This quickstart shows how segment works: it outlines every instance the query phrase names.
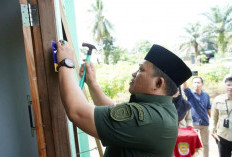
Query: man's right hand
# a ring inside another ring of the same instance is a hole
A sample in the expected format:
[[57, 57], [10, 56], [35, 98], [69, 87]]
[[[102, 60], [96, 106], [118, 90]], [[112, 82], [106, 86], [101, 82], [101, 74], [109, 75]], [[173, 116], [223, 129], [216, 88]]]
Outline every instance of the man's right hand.
[[96, 72], [94, 67], [92, 63], [84, 63], [81, 67], [79, 73], [80, 77], [82, 77], [84, 69], [84, 64], [85, 64], [86, 70], [86, 74], [85, 81], [89, 88], [89, 91], [95, 105], [98, 106], [113, 106], [115, 103], [102, 92], [100, 87], [98, 83], [97, 84], [96, 76]]
[[79, 76], [82, 77], [84, 69], [84, 64], [85, 64], [86, 70], [86, 77], [85, 81], [89, 87], [90, 86], [93, 85], [97, 83], [96, 78], [96, 71], [92, 63], [85, 63], [83, 64], [82, 64], [79, 72]]
[[217, 134], [215, 133], [210, 134], [212, 135], [212, 136], [216, 141], [217, 144], [220, 140]]
[[185, 89], [188, 88], [187, 82], [184, 82], [183, 85], [184, 90]]

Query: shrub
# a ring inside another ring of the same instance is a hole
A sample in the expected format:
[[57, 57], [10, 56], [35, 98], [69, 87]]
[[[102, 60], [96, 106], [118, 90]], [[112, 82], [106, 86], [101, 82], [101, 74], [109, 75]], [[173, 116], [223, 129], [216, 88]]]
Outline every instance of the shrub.
[[201, 75], [204, 79], [205, 80], [208, 82], [213, 82], [217, 83], [222, 81], [225, 76], [225, 75], [229, 73], [229, 68], [222, 65], [220, 65], [216, 67], [201, 68], [200, 73], [200, 77]]
[[132, 77], [131, 75], [135, 70], [138, 66], [139, 65], [132, 65], [127, 62], [118, 62], [117, 64], [113, 65], [104, 65], [106, 64], [99, 65], [96, 67], [97, 73], [97, 78], [102, 90], [105, 94], [111, 98], [115, 98], [120, 93], [125, 93], [128, 91], [129, 83]]

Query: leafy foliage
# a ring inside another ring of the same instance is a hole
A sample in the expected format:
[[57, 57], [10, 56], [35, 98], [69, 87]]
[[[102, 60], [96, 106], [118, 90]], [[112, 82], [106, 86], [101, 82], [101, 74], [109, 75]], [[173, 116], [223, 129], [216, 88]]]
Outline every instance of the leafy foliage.
[[208, 27], [208, 32], [216, 35], [216, 39], [215, 37], [217, 47], [219, 48], [219, 52], [224, 53], [226, 50], [228, 45], [228, 41], [230, 41], [231, 34], [230, 34], [232, 30], [232, 6], [228, 6], [225, 8], [220, 8], [217, 6], [218, 7], [211, 8], [210, 12], [205, 13], [202, 15], [206, 16], [209, 22]]
[[127, 60], [126, 53], [127, 50], [125, 49], [123, 49], [119, 47], [114, 47], [110, 55], [110, 59], [108, 59], [112, 62], [110, 63], [117, 64], [118, 62], [119, 61], [123, 61]]
[[225, 75], [229, 73], [229, 68], [223, 67], [225, 66], [222, 66], [218, 67], [216, 69], [212, 69], [208, 71], [207, 71], [201, 75], [207, 80], [209, 81], [207, 82], [214, 82], [218, 83], [218, 82], [222, 81], [225, 76]]
[[142, 40], [138, 42], [137, 41], [135, 48], [132, 50], [138, 53], [140, 53], [144, 55], [149, 51], [152, 45], [152, 43], [150, 41], [146, 40]]
[[112, 52], [114, 48], [113, 45], [114, 39], [111, 37], [107, 38], [104, 38], [103, 41], [103, 45], [104, 59], [104, 63], [109, 64], [109, 58], [111, 54], [111, 52]]
[[93, 23], [92, 29], [93, 37], [98, 43], [103, 42], [104, 37], [105, 38], [109, 38], [110, 36], [110, 30], [111, 30], [113, 26], [112, 25], [109, 21], [104, 15], [104, 6], [102, 0], [96, 0], [96, 3], [91, 5], [92, 8], [88, 11], [91, 12], [92, 12], [95, 17]]
[[[190, 24], [185, 28], [186, 34], [183, 39], [184, 39], [182, 43], [180, 43], [180, 48], [178, 49], [182, 50], [187, 51], [187, 53], [193, 53], [197, 56], [202, 52], [209, 50], [215, 50], [215, 51], [223, 54], [227, 52], [231, 51], [232, 41], [232, 6], [228, 6], [223, 8], [219, 8], [218, 6], [211, 8], [209, 12], [206, 12], [201, 15], [205, 16], [207, 18], [208, 22], [205, 26], [200, 25], [199, 22], [194, 23]], [[188, 54], [186, 55], [189, 56]]]
[[201, 25], [198, 23], [194, 23], [196, 24], [190, 24], [185, 28], [186, 34], [183, 38], [185, 42], [182, 43], [179, 48], [181, 50], [187, 50], [185, 51], [189, 52], [193, 51], [196, 56], [198, 56], [200, 51], [201, 45], [201, 33], [202, 35], [201, 29]]
[[102, 0], [96, 0], [96, 3], [91, 5], [92, 8], [88, 11], [91, 12], [92, 12], [94, 16], [93, 24], [92, 25], [92, 30], [93, 38], [98, 44], [103, 46], [104, 59], [104, 63], [109, 64], [109, 60], [110, 52], [111, 52], [113, 48], [113, 44], [114, 40], [110, 32], [111, 31], [113, 30], [113, 27], [109, 20], [105, 17], [104, 12], [104, 6]]
[[[131, 74], [137, 70], [138, 66], [138, 64], [133, 64], [130, 62], [118, 62], [117, 64], [113, 65], [105, 65], [107, 64], [96, 65], [97, 74], [97, 78], [103, 92], [108, 96], [113, 99], [117, 102], [128, 101], [129, 95], [130, 95], [128, 91], [129, 85], [129, 83], [132, 77]], [[216, 64], [203, 64], [205, 65], [192, 68], [194, 67], [190, 68], [198, 71], [199, 76], [201, 76], [204, 80], [204, 90], [208, 92], [212, 96], [216, 96], [217, 94], [221, 94], [223, 91], [223, 87], [221, 83], [225, 75], [229, 73], [229, 67], [225, 67], [223, 64], [219, 63], [214, 63]], [[189, 84], [191, 84], [191, 79], [189, 79]]]
[[132, 50], [132, 51], [126, 53], [126, 50], [124, 49], [122, 49], [123, 52], [121, 57], [120, 58], [121, 61], [126, 61], [130, 63], [128, 64], [137, 64], [143, 60], [146, 54], [150, 49], [152, 45], [152, 43], [147, 40], [142, 40], [138, 42], [137, 42], [135, 47]]
[[[223, 63], [216, 63], [212, 64], [206, 64], [208, 65], [204, 64], [203, 66], [198, 66], [196, 69], [198, 70], [199, 76], [201, 76], [205, 81], [206, 82], [214, 83], [218, 83], [222, 81], [225, 76], [226, 75], [228, 74], [230, 70], [229, 67], [224, 66]], [[202, 68], [203, 67], [205, 68]]]
[[102, 90], [103, 90], [104, 93], [111, 98], [115, 98], [117, 97], [119, 93], [125, 93], [128, 91], [129, 83], [132, 77], [131, 75], [135, 70], [138, 66], [136, 65], [132, 65], [127, 62], [120, 62], [114, 65], [105, 65], [107, 64], [97, 65], [96, 69], [97, 71], [97, 78]]

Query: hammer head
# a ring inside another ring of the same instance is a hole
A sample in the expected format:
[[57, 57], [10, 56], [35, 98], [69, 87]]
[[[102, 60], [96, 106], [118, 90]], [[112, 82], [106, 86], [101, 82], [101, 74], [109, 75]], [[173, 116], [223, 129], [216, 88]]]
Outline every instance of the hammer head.
[[83, 48], [84, 47], [88, 47], [89, 48], [88, 53], [88, 55], [91, 55], [92, 54], [92, 50], [97, 48], [93, 45], [88, 43], [82, 43]]

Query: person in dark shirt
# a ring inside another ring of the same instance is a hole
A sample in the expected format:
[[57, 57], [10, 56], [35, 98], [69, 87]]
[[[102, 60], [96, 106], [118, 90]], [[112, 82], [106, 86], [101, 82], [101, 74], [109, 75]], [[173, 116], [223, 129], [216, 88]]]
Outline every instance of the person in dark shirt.
[[[57, 55], [59, 71], [59, 82], [62, 101], [68, 117], [74, 123], [82, 130], [90, 135], [100, 139], [103, 145], [106, 146], [104, 157], [172, 157], [178, 131], [178, 119], [176, 110], [172, 100], [172, 95], [176, 93], [177, 87], [188, 79], [192, 75], [190, 70], [183, 61], [170, 51], [158, 45], [153, 45], [139, 66], [138, 70], [132, 74], [132, 79], [130, 83], [129, 90], [131, 97], [129, 102], [125, 102], [115, 105], [113, 101], [107, 97], [101, 90], [99, 85], [96, 80], [95, 70], [93, 64], [85, 63], [86, 69], [86, 82], [88, 86], [95, 105], [90, 104], [79, 87], [76, 81], [71, 64], [73, 58], [74, 52], [67, 41], [64, 45], [61, 41], [57, 43], [58, 50]], [[83, 73], [83, 65], [80, 70], [80, 77]]]
[[173, 96], [173, 102], [177, 110], [178, 116], [178, 120], [179, 122], [183, 120], [185, 117], [188, 111], [189, 111], [191, 107], [189, 102], [183, 98], [182, 91], [181, 93], [181, 89], [182, 88], [178, 87], [178, 90], [176, 94], [174, 95]]
[[202, 90], [203, 86], [203, 80], [201, 77], [197, 76], [195, 77], [193, 77], [192, 82], [193, 87], [192, 91], [190, 88], [188, 88], [186, 81], [184, 84], [184, 91], [187, 98], [190, 103], [191, 107], [191, 111], [193, 122], [193, 124], [194, 128], [200, 130], [200, 134], [203, 146], [203, 153], [204, 157], [208, 157], [209, 149], [209, 118], [211, 115], [211, 107], [209, 94]]

